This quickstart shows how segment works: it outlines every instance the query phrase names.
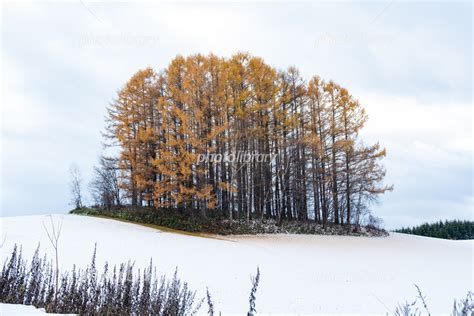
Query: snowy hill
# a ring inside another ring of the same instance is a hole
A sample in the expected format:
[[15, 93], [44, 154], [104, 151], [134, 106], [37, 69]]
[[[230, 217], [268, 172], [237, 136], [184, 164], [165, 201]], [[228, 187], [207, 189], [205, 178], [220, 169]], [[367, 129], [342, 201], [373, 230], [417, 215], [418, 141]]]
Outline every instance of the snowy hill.
[[[135, 262], [135, 267], [146, 267], [151, 259], [162, 273], [170, 276], [178, 266], [179, 276], [198, 292], [198, 297], [203, 297], [207, 286], [214, 299], [216, 311], [242, 313], [247, 311], [251, 275], [260, 267], [261, 277], [256, 304], [259, 313], [383, 313], [392, 312], [397, 304], [406, 301], [412, 301], [416, 295], [414, 284], [419, 285], [425, 295], [432, 313], [450, 313], [454, 299], [464, 297], [468, 291], [473, 289], [473, 241], [453, 241], [399, 234], [392, 234], [386, 238], [298, 235], [269, 235], [259, 236], [201, 237], [160, 231], [146, 227], [112, 220], [71, 215], [56, 215], [63, 218], [63, 225], [59, 248], [60, 267], [69, 271], [74, 263], [79, 267], [86, 266], [90, 261], [95, 243], [97, 242], [97, 262], [100, 268], [105, 261], [116, 264], [130, 260]], [[29, 258], [40, 242], [41, 246], [40, 253], [48, 253], [49, 258], [53, 258], [53, 251], [43, 227], [49, 220], [47, 216], [1, 217], [1, 237], [7, 236], [1, 254], [3, 262], [15, 243], [22, 245], [25, 258]]]

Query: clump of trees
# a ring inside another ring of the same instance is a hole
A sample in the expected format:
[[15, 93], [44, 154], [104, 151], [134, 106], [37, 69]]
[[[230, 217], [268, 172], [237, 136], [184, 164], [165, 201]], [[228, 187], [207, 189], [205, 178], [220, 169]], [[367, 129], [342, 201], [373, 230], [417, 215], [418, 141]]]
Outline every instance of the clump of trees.
[[[279, 223], [283, 220], [312, 220], [322, 224], [360, 224], [368, 206], [377, 196], [392, 188], [381, 184], [386, 172], [380, 162], [387, 152], [378, 143], [367, 145], [358, 137], [368, 118], [361, 104], [346, 89], [332, 81], [326, 81], [317, 76], [305, 81], [295, 67], [282, 71], [271, 67], [260, 58], [241, 52], [227, 59], [211, 55], [177, 56], [164, 70], [142, 69], [131, 77], [108, 108], [105, 137], [108, 145], [119, 147], [120, 152], [112, 167], [101, 162], [101, 169], [96, 172], [100, 180], [94, 184], [101, 204], [113, 206], [122, 203], [119, 197], [122, 191], [125, 201], [133, 206], [146, 206], [158, 208], [195, 210], [205, 217], [212, 212], [230, 219], [275, 219]], [[204, 156], [233, 154], [250, 153], [275, 157], [270, 162], [248, 161], [211, 161], [198, 158]], [[110, 188], [101, 188], [105, 181], [100, 170], [118, 171]]]
[[397, 232], [424, 236], [440, 238], [458, 240], [463, 240], [474, 239], [474, 222], [465, 220], [464, 221], [458, 220], [454, 220], [450, 221], [446, 220], [445, 222], [441, 221], [434, 223], [426, 223], [419, 226], [403, 228], [394, 231]]

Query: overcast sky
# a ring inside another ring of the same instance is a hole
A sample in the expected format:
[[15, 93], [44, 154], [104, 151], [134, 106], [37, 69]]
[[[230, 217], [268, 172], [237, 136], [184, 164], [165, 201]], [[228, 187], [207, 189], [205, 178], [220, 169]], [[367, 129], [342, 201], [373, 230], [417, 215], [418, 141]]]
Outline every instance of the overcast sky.
[[89, 180], [92, 168], [102, 150], [100, 134], [104, 125], [105, 108], [128, 78], [139, 69], [150, 66], [156, 69], [164, 68], [177, 54], [212, 53], [227, 57], [238, 51], [246, 51], [263, 59], [276, 68], [298, 67], [305, 80], [316, 74], [343, 85], [365, 106], [370, 119], [362, 135], [366, 142], [378, 141], [387, 148], [388, 155], [385, 161], [387, 172], [386, 183], [395, 185], [395, 190], [382, 198], [380, 204], [372, 206], [374, 213], [384, 219], [386, 227], [391, 228], [441, 219], [473, 219], [472, 46], [472, 3], [433, 2], [411, 3], [398, 1], [337, 3], [253, 3], [135, 4], [77, 1], [68, 3], [8, 3], [2, 5], [1, 26], [2, 53], [1, 146], [1, 216], [56, 213], [69, 211], [68, 170], [70, 163], [76, 163], [82, 171], [85, 185]]

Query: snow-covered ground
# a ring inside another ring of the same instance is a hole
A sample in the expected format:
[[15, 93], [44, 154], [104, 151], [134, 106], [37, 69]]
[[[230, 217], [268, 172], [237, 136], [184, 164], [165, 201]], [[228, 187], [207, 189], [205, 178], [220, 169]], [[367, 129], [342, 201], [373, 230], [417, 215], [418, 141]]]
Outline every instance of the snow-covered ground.
[[[407, 300], [412, 301], [416, 295], [414, 284], [419, 285], [426, 297], [431, 312], [447, 314], [451, 311], [453, 299], [464, 297], [469, 290], [473, 290], [473, 251], [474, 241], [452, 241], [399, 234], [384, 238], [328, 236], [289, 235], [239, 236], [208, 238], [159, 231], [151, 228], [112, 220], [72, 215], [55, 215], [54, 219], [63, 218], [63, 225], [59, 248], [60, 265], [62, 269], [71, 270], [73, 263], [80, 267], [89, 264], [95, 243], [97, 242], [97, 262], [100, 267], [105, 261], [116, 264], [130, 260], [135, 261], [136, 267], [146, 267], [152, 257], [154, 264], [163, 274], [171, 275], [178, 266], [178, 275], [203, 297], [207, 286], [213, 296], [216, 310], [225, 313], [245, 313], [248, 308], [248, 298], [251, 286], [250, 275], [254, 275], [258, 265], [261, 271], [261, 279], [257, 294], [256, 308], [259, 313], [391, 313], [396, 305]], [[6, 237], [1, 253], [2, 263], [11, 251], [15, 243], [22, 246], [26, 258], [30, 258], [39, 242], [42, 253], [47, 252], [52, 259], [53, 251], [43, 226], [50, 222], [47, 216], [1, 217], [1, 238]]]
[[8, 304], [0, 303], [0, 315], [5, 316], [15, 315], [19, 316], [40, 315], [47, 315], [51, 316], [56, 315], [68, 315], [66, 314], [62, 314], [46, 313], [45, 309], [43, 308], [35, 308], [34, 306], [28, 305], [12, 304]]
[[20, 305], [16, 304], [4, 304], [0, 303], [0, 315], [23, 315], [21, 316], [30, 315], [41, 315], [46, 314], [44, 309], [37, 309], [33, 306]]

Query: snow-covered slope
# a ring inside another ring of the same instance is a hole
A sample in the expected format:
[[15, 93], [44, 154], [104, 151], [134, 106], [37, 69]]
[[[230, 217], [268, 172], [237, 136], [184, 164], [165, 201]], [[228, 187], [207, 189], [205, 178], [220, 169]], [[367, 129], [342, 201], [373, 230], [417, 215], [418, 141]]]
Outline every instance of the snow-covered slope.
[[[473, 241], [453, 241], [397, 234], [385, 238], [291, 235], [239, 236], [208, 238], [165, 232], [137, 225], [112, 220], [71, 215], [56, 215], [64, 219], [59, 249], [60, 263], [62, 269], [70, 270], [73, 264], [84, 266], [89, 263], [95, 243], [97, 242], [97, 260], [99, 267], [106, 261], [113, 264], [133, 260], [137, 267], [146, 267], [151, 259], [162, 273], [169, 275], [178, 267], [179, 276], [203, 297], [207, 286], [214, 298], [216, 311], [246, 313], [248, 306], [248, 297], [251, 286], [250, 277], [259, 265], [261, 272], [261, 279], [256, 302], [257, 311], [263, 313], [383, 313], [392, 312], [396, 304], [407, 300], [412, 301], [416, 295], [414, 284], [419, 285], [425, 295], [432, 313], [449, 313], [454, 299], [464, 297], [468, 290], [473, 290]], [[52, 258], [52, 248], [43, 227], [49, 220], [47, 216], [1, 217], [1, 237], [7, 235], [2, 251], [2, 263], [15, 244], [22, 245], [25, 257], [29, 258], [40, 242], [41, 253], [46, 252]]]
[[19, 315], [17, 316], [42, 315], [47, 315], [51, 316], [56, 315], [68, 315], [66, 314], [62, 314], [46, 313], [45, 309], [43, 308], [34, 308], [36, 307], [30, 305], [10, 304], [0, 303], [0, 315], [4, 316]]
[[43, 315], [47, 313], [42, 309], [37, 309], [33, 306], [20, 305], [16, 304], [4, 304], [0, 303], [0, 315], [20, 315], [24, 316], [29, 315]]

